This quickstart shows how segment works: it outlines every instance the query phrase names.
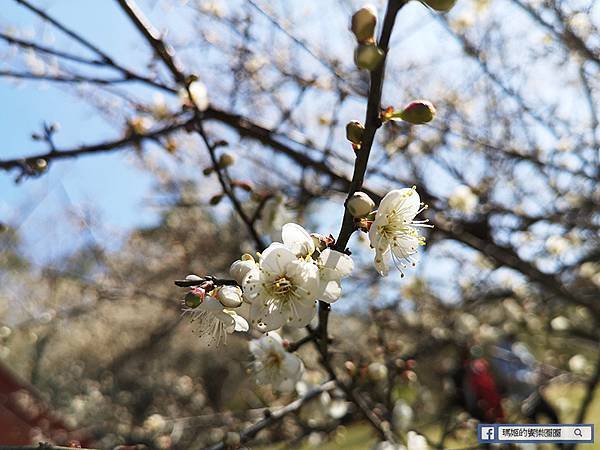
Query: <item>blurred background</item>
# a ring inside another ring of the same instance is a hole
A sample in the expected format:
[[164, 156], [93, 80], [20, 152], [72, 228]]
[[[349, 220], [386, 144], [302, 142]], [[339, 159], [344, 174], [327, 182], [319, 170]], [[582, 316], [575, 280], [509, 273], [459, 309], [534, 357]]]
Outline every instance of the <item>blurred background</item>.
[[[432, 448], [475, 448], [477, 421], [600, 423], [599, 361], [600, 279], [600, 76], [600, 4], [594, 0], [460, 0], [448, 14], [434, 14], [415, 0], [401, 10], [391, 40], [382, 105], [399, 108], [417, 97], [433, 101], [439, 114], [431, 124], [417, 127], [390, 122], [377, 134], [365, 185], [376, 194], [415, 184], [434, 226], [416, 268], [381, 279], [374, 269], [368, 239], [356, 232], [349, 245], [358, 264], [331, 316], [332, 351], [338, 372], [366, 395], [371, 408], [401, 434], [413, 429], [426, 436]], [[180, 313], [181, 290], [172, 283], [190, 273], [226, 276], [230, 263], [255, 246], [215, 176], [205, 142], [185, 129], [192, 116], [177, 94], [178, 86], [116, 1], [76, 2], [65, 0], [6, 0], [0, 18], [0, 344], [0, 444], [65, 443], [72, 439], [100, 449], [135, 442], [151, 448], [204, 448], [262, 418], [265, 408], [288, 404], [298, 393], [278, 394], [252, 380], [247, 342], [256, 332], [236, 334], [222, 350], [203, 349]], [[206, 86], [209, 103], [204, 124], [219, 156], [230, 154], [235, 161], [225, 169], [228, 184], [266, 242], [277, 239], [281, 224], [294, 220], [314, 232], [337, 235], [355, 153], [345, 138], [345, 123], [364, 118], [369, 76], [353, 66], [354, 36], [347, 30], [351, 15], [363, 3], [351, 1], [138, 0], [138, 7], [171, 46], [186, 74], [194, 74]], [[308, 403], [300, 411], [257, 435], [251, 448], [370, 448], [378, 440], [353, 407], [335, 390]], [[328, 379], [309, 347], [300, 350], [307, 369], [300, 391]], [[386, 2], [373, 1], [382, 19]], [[282, 331], [291, 341], [294, 331]]]

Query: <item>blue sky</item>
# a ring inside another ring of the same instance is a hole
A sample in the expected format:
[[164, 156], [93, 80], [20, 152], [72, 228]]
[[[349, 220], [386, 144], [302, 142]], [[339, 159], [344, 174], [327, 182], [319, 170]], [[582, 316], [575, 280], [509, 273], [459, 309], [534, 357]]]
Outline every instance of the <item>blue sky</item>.
[[[90, 156], [56, 163], [46, 175], [15, 184], [16, 172], [0, 172], [0, 220], [20, 229], [25, 240], [27, 253], [40, 262], [60, 255], [90, 236], [84, 234], [75, 236], [71, 224], [64, 220], [57, 220], [66, 209], [77, 210], [83, 208], [97, 212], [108, 228], [123, 229], [154, 221], [154, 212], [142, 205], [144, 197], [151, 187], [151, 177], [131, 165], [127, 151], [111, 154]], [[0, 152], [0, 160], [47, 151], [44, 144], [31, 140], [31, 133], [40, 130], [43, 122], [60, 122], [60, 131], [55, 135], [58, 148], [67, 148], [86, 143], [94, 143], [119, 136], [117, 130], [105, 121], [88, 105], [75, 99], [72, 93], [59, 84], [28, 82], [16, 83], [0, 78], [0, 132], [3, 137]], [[52, 1], [38, 1], [37, 4], [92, 41], [101, 43], [102, 48], [121, 61], [131, 64], [135, 62], [136, 52], [131, 43], [136, 41], [133, 30], [112, 1], [78, 2]], [[42, 29], [35, 16], [14, 2], [9, 2], [4, 6], [0, 26], [4, 30], [16, 27], [20, 32], [42, 34], [45, 38], [56, 39], [56, 46], [80, 54], [87, 55], [78, 45], [66, 40], [60, 33]], [[0, 68], [7, 68], [7, 63], [0, 63]]]

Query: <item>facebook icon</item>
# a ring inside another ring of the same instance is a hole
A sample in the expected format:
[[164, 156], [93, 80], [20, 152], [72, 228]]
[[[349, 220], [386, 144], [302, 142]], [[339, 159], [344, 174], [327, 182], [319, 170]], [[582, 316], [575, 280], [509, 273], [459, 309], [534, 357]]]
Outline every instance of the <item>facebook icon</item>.
[[491, 426], [480, 426], [479, 440], [480, 442], [489, 441], [493, 441], [495, 438], [495, 427]]

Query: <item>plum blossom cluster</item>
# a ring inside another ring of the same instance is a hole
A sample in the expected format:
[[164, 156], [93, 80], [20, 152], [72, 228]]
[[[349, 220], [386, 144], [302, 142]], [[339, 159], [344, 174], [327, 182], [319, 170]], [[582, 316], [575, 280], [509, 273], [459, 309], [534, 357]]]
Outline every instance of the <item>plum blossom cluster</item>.
[[[233, 279], [226, 285], [216, 286], [213, 279], [203, 279], [195, 275], [187, 276], [188, 281], [198, 281], [199, 285], [192, 288], [184, 302], [184, 314], [188, 314], [196, 325], [196, 330], [206, 343], [225, 344], [227, 334], [237, 331], [249, 331], [248, 320], [257, 331], [266, 332], [275, 330], [285, 325], [298, 328], [308, 325], [315, 315], [317, 299], [331, 304], [341, 297], [341, 280], [351, 274], [354, 265], [350, 255], [329, 248], [334, 238], [309, 233], [300, 225], [289, 223], [282, 226], [282, 242], [273, 243], [255, 258], [247, 253], [231, 265], [230, 272]], [[243, 309], [248, 321], [238, 313]]]
[[341, 279], [349, 276], [353, 269], [353, 262], [350, 256], [332, 249], [327, 246], [333, 239], [315, 234], [311, 235], [302, 227], [292, 222], [282, 226], [282, 243], [272, 243], [259, 257], [258, 262], [246, 256], [232, 264], [231, 274], [242, 287], [244, 299], [250, 306], [249, 318], [252, 325], [262, 331], [271, 331], [286, 325], [297, 328], [305, 327], [315, 315], [317, 299], [331, 304], [341, 297]]
[[[217, 346], [226, 343], [227, 335], [237, 331], [249, 331], [248, 322], [234, 310], [242, 305], [242, 292], [239, 287], [227, 285], [215, 286], [213, 282], [208, 280], [190, 290], [183, 301], [183, 315], [189, 315], [191, 323], [195, 325], [194, 331], [199, 335], [201, 342], [209, 346]], [[201, 281], [201, 278], [195, 275], [188, 275], [185, 280], [192, 281]]]
[[[274, 242], [255, 258], [251, 255], [245, 254], [231, 265], [230, 274], [233, 279], [220, 284], [210, 277], [204, 279], [195, 275], [188, 276], [187, 281], [198, 282], [185, 297], [183, 314], [189, 315], [201, 339], [209, 345], [219, 345], [226, 342], [227, 335], [237, 331], [249, 331], [249, 322], [254, 329], [264, 332], [276, 330], [285, 325], [294, 328], [306, 327], [315, 316], [317, 301], [332, 303], [341, 297], [341, 280], [351, 274], [354, 264], [350, 255], [332, 249], [334, 238], [308, 232], [296, 223], [286, 223], [281, 230], [282, 242]], [[423, 227], [431, 227], [426, 220], [414, 220], [427, 206], [421, 203], [416, 187], [391, 190], [382, 200], [377, 210], [373, 211], [374, 203], [366, 194], [358, 192], [348, 203], [348, 209], [355, 218], [357, 227], [369, 233], [370, 244], [375, 250], [375, 268], [383, 277], [389, 273], [389, 259], [403, 275], [403, 269], [415, 265], [418, 247], [425, 244], [425, 239], [418, 230]]]

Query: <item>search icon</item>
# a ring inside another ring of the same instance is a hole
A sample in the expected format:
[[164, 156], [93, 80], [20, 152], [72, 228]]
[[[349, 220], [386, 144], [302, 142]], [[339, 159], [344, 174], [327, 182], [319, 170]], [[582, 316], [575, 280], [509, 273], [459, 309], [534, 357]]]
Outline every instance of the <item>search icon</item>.
[[580, 437], [582, 437], [582, 430], [580, 428], [576, 428], [575, 430], [574, 428], [574, 435]]

